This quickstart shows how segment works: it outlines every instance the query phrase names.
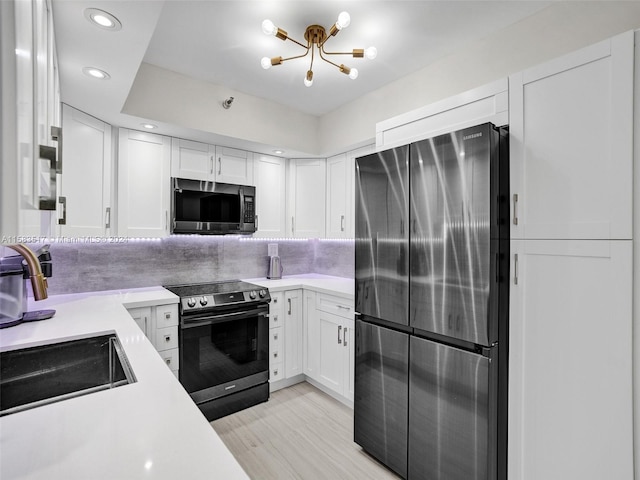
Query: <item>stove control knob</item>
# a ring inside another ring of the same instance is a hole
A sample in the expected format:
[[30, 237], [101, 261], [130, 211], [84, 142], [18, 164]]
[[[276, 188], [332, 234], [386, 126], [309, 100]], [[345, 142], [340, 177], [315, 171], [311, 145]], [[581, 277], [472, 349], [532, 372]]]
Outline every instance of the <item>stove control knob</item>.
[[265, 297], [267, 293], [266, 290], [262, 289], [259, 292], [259, 294], [260, 298], [264, 298]]
[[256, 291], [251, 291], [249, 294], [250, 299], [256, 299], [257, 294]]
[[202, 296], [199, 301], [200, 303], [200, 305], [205, 306], [208, 304], [208, 301], [206, 297], [204, 296]]
[[188, 299], [187, 298], [187, 303], [188, 307], [192, 308], [195, 307], [196, 303], [196, 299], [192, 297]]

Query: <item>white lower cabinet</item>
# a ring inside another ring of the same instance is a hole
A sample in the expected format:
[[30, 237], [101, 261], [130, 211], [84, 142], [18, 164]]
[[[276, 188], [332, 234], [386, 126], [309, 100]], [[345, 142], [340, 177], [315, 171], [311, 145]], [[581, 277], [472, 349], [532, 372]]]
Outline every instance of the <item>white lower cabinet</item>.
[[316, 307], [312, 317], [307, 318], [307, 345], [309, 350], [307, 354], [307, 375], [313, 380], [352, 403], [353, 399], [354, 347], [354, 336], [353, 302], [339, 297], [318, 293], [316, 297]]
[[175, 376], [178, 377], [179, 366], [178, 345], [178, 304], [168, 304], [145, 307], [141, 307], [127, 308], [129, 313], [158, 352]]
[[284, 298], [285, 302], [283, 306], [285, 323], [284, 321], [285, 336], [284, 338], [285, 352], [284, 364], [285, 366], [285, 377], [290, 378], [303, 373], [303, 331], [302, 308], [302, 289], [297, 289], [284, 292]]
[[509, 474], [509, 478], [527, 480], [604, 479], [632, 480], [633, 476], [632, 293], [632, 242], [628, 240], [615, 241], [563, 240], [511, 240], [509, 395]]

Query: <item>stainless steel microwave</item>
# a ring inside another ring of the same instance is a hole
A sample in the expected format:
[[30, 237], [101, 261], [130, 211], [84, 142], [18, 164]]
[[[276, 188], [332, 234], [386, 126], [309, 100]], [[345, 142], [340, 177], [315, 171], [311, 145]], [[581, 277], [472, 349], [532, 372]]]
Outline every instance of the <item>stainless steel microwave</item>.
[[177, 234], [250, 234], [256, 232], [255, 219], [255, 187], [214, 182], [172, 178], [172, 233]]

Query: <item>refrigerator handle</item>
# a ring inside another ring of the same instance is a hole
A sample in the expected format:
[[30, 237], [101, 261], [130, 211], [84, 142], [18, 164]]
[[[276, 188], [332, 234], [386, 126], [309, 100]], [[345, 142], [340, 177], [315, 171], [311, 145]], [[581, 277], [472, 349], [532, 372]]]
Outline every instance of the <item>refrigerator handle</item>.
[[342, 326], [338, 326], [338, 344], [342, 344], [342, 340], [341, 336]]

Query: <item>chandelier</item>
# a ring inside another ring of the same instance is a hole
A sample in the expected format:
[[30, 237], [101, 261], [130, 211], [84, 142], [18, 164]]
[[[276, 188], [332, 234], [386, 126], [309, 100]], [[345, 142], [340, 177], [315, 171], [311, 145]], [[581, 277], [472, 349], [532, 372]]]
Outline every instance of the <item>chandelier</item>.
[[316, 54], [324, 61], [336, 67], [343, 73], [347, 75], [352, 79], [358, 78], [358, 70], [355, 68], [350, 68], [342, 64], [337, 64], [326, 58], [326, 55], [352, 55], [353, 58], [363, 58], [374, 59], [377, 55], [377, 50], [374, 46], [366, 49], [354, 49], [350, 52], [327, 52], [325, 49], [325, 44], [328, 40], [350, 24], [350, 15], [346, 12], [341, 12], [336, 22], [329, 30], [328, 34], [323, 26], [317, 25], [309, 25], [304, 33], [304, 37], [307, 41], [306, 45], [294, 39], [289, 37], [287, 32], [275, 26], [272, 21], [267, 19], [262, 22], [262, 29], [265, 34], [269, 35], [273, 35], [282, 40], [289, 40], [304, 48], [307, 51], [303, 54], [286, 58], [280, 56], [270, 58], [265, 56], [261, 60], [261, 64], [264, 69], [268, 69], [272, 66], [281, 64], [285, 61], [304, 57], [311, 53], [311, 58], [310, 65], [305, 77], [304, 82], [305, 86], [310, 87], [313, 82], [313, 64]]

